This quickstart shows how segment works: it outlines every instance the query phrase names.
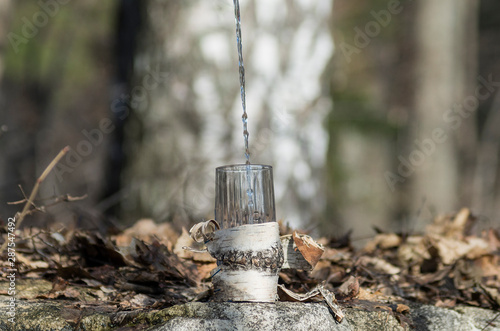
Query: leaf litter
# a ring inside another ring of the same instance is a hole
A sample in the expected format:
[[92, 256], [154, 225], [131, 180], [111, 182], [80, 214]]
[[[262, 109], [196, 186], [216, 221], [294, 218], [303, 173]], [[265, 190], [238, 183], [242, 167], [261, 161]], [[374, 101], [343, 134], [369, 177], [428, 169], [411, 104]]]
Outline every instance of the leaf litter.
[[[418, 302], [448, 308], [458, 305], [467, 305], [496, 310], [500, 309], [500, 233], [493, 228], [474, 234], [475, 217], [465, 208], [454, 215], [440, 216], [421, 234], [404, 235], [395, 233], [378, 233], [359, 251], [352, 247], [349, 234], [339, 239], [320, 238], [325, 253], [320, 254], [311, 240], [300, 239], [292, 229], [282, 230], [282, 235], [291, 234], [299, 250], [304, 250], [306, 246], [314, 250], [304, 256], [316, 264], [313, 271], [289, 269], [280, 271], [279, 286], [280, 301], [326, 301], [332, 310], [347, 307], [372, 311], [386, 311], [391, 313], [405, 326], [411, 324], [408, 315], [410, 311], [409, 302]], [[168, 224], [157, 224], [150, 220], [140, 220], [130, 228], [116, 235], [105, 236], [95, 232], [61, 230], [52, 232], [33, 228], [18, 229], [17, 251], [17, 268], [22, 279], [42, 279], [52, 282], [52, 288], [38, 294], [38, 299], [53, 300], [69, 300], [72, 309], [80, 310], [90, 308], [97, 311], [121, 311], [122, 322], [136, 316], [138, 310], [160, 309], [192, 301], [210, 301], [211, 295], [210, 271], [216, 268], [216, 261], [206, 252], [184, 250], [184, 246], [197, 247], [185, 229], [179, 234]], [[4, 277], [9, 268], [4, 257], [1, 268]]]

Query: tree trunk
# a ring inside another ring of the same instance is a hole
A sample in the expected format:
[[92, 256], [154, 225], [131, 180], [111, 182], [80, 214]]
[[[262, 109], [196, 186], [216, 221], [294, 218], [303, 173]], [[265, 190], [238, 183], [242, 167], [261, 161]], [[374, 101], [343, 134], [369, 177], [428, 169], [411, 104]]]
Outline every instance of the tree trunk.
[[[171, 2], [152, 0], [148, 2], [147, 30], [140, 47], [136, 66], [139, 70], [136, 86], [131, 89], [138, 122], [132, 123], [129, 139], [134, 145], [133, 161], [127, 172], [132, 180], [128, 201], [124, 204], [127, 216], [138, 215], [154, 217], [158, 221], [177, 219], [185, 223], [191, 219], [209, 218], [213, 217], [215, 170], [217, 166], [245, 162], [234, 14], [232, 3], [205, 1]], [[333, 51], [332, 43], [327, 25], [330, 8], [330, 1], [309, 4], [302, 2], [256, 0], [241, 2], [243, 53], [246, 71], [247, 104], [249, 128], [250, 162], [257, 164], [270, 164], [274, 168], [277, 215], [295, 224], [307, 221], [322, 211], [325, 203], [321, 174], [326, 152], [327, 134], [321, 124], [331, 107], [320, 82], [322, 74]]]
[[[1, 85], [3, 76], [4, 68], [4, 55], [6, 47], [8, 47], [7, 42], [7, 36], [9, 28], [10, 22], [9, 18], [11, 13], [11, 0], [0, 0], [0, 92], [1, 90]], [[2, 102], [1, 95], [0, 96], [0, 102]]]
[[[459, 190], [463, 177], [470, 181], [470, 170], [461, 173], [459, 165], [459, 147], [474, 144], [474, 119], [469, 110], [464, 111], [467, 100], [474, 63], [470, 58], [475, 52], [468, 47], [474, 48], [473, 39], [468, 31], [476, 29], [473, 18], [476, 14], [477, 2], [465, 0], [445, 0], [441, 1], [421, 0], [418, 7], [416, 36], [417, 54], [415, 66], [416, 72], [413, 137], [409, 150], [403, 157], [410, 172], [414, 172], [412, 176], [410, 189], [414, 212], [424, 206], [430, 206], [440, 213], [456, 209], [460, 200]], [[468, 138], [460, 139], [455, 138], [463, 135]]]

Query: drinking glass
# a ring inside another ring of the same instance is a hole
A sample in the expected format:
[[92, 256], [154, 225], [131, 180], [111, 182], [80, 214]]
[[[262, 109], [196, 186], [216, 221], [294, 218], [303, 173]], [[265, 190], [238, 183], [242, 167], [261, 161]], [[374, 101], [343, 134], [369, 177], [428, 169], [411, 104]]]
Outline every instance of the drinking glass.
[[229, 228], [248, 224], [257, 224], [276, 221], [272, 167], [268, 165], [248, 164], [240, 164], [238, 165], [229, 165], [216, 168], [216, 177], [215, 218], [223, 230]]

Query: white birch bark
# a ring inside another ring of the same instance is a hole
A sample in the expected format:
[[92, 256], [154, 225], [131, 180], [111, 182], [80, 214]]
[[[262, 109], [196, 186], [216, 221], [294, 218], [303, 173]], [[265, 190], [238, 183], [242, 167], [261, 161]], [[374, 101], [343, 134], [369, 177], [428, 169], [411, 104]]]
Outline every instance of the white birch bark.
[[214, 285], [214, 300], [219, 301], [275, 302], [277, 293], [278, 273], [283, 260], [283, 255], [280, 242], [279, 225], [275, 222], [247, 225], [221, 230], [214, 232], [213, 239], [206, 244], [210, 254], [218, 260], [218, 267], [212, 271], [212, 281]]

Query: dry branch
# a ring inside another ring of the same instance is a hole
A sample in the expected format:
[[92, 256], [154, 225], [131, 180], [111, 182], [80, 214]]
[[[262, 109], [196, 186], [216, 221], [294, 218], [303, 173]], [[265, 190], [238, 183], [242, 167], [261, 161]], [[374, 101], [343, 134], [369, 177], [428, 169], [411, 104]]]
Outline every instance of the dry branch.
[[[33, 205], [34, 200], [38, 192], [40, 184], [45, 180], [48, 175], [56, 165], [69, 150], [70, 148], [68, 145], [61, 150], [58, 154], [49, 164], [45, 169], [37, 180], [28, 199], [25, 204], [23, 209], [20, 213], [16, 213], [16, 227], [19, 228], [22, 222], [26, 215], [30, 213], [29, 209], [30, 205]], [[0, 249], [0, 256], [5, 249], [7, 245], [8, 241], [6, 240]]]

